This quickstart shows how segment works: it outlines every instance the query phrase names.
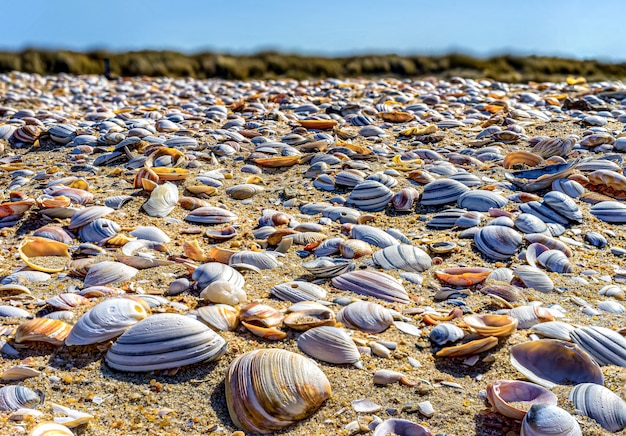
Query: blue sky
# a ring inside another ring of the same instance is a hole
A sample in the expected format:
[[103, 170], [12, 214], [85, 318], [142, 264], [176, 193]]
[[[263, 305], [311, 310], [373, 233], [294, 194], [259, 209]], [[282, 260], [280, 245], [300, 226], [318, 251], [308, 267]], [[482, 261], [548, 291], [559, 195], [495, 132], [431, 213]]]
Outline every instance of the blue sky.
[[293, 53], [333, 55], [377, 53], [420, 54], [438, 54], [457, 51], [483, 56], [501, 53], [532, 54], [618, 61], [626, 61], [626, 26], [622, 25], [626, 14], [626, 1], [540, 0], [499, 1], [485, 0], [429, 0], [423, 1], [363, 0], [357, 1], [335, 0], [269, 0], [261, 1], [243, 0], [219, 1], [203, 0], [29, 0], [3, 2], [0, 50], [18, 50], [27, 47], [84, 50], [103, 48], [115, 51], [150, 49], [172, 49], [191, 53], [206, 50], [233, 53], [252, 53], [267, 49]]

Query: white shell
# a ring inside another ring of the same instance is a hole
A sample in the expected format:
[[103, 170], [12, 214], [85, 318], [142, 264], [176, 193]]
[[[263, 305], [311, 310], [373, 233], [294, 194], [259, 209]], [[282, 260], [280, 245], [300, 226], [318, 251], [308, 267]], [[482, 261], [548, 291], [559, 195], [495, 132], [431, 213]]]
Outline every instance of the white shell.
[[166, 217], [174, 208], [177, 205], [179, 197], [176, 185], [168, 182], [158, 186], [151, 192], [150, 197], [147, 202], [142, 205], [142, 209], [150, 216], [155, 217]]
[[580, 413], [593, 419], [599, 423], [603, 428], [611, 432], [618, 432], [626, 428], [626, 402], [610, 390], [603, 386], [592, 383], [583, 383], [576, 386], [570, 391], [569, 398]]
[[556, 406], [542, 403], [533, 404], [525, 416], [521, 426], [521, 432], [520, 436], [582, 436], [582, 432], [579, 425], [573, 416], [564, 410]]
[[337, 364], [355, 363], [359, 361], [360, 355], [356, 345], [345, 330], [340, 328], [327, 326], [322, 326], [309, 329], [298, 338], [297, 343], [300, 350], [312, 357], [325, 362]]
[[134, 268], [119, 262], [107, 261], [103, 261], [94, 265], [89, 269], [84, 281], [84, 286], [87, 287], [104, 285], [129, 280], [137, 274], [138, 270]]
[[590, 354], [593, 359], [601, 365], [607, 365], [612, 364], [626, 369], [626, 338], [618, 333], [607, 328], [595, 326], [578, 327], [570, 333], [571, 340], [588, 353]]
[[346, 306], [339, 311], [337, 315], [337, 321], [343, 323], [346, 327], [373, 334], [380, 333], [387, 329], [393, 322], [393, 317], [390, 310], [376, 303], [371, 302], [357, 301]]
[[326, 298], [326, 291], [319, 286], [312, 283], [301, 281], [292, 281], [280, 284], [273, 286], [270, 290], [271, 294], [282, 300], [289, 301], [294, 303], [302, 301], [310, 301], [322, 299]]
[[351, 291], [363, 295], [375, 297], [390, 302], [409, 303], [410, 300], [406, 291], [400, 282], [390, 275], [376, 271], [364, 270], [344, 273], [332, 279], [332, 285], [342, 290]]

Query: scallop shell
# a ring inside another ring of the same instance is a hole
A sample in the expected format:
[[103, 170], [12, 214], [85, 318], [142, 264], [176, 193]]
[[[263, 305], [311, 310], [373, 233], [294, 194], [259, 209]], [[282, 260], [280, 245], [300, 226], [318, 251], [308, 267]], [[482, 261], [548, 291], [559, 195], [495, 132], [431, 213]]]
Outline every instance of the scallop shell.
[[16, 410], [22, 408], [32, 408], [42, 403], [43, 401], [42, 396], [36, 392], [24, 386], [5, 386], [0, 389], [0, 411]]
[[500, 380], [487, 385], [487, 397], [489, 402], [496, 411], [507, 417], [518, 420], [522, 420], [528, 411], [520, 407], [520, 403], [527, 407], [537, 403], [542, 403], [556, 406], [558, 402], [558, 398], [552, 392], [545, 388], [533, 383], [515, 380]]
[[273, 286], [270, 290], [271, 294], [280, 299], [285, 301], [289, 301], [294, 303], [302, 301], [312, 301], [326, 298], [326, 291], [321, 287], [311, 283], [302, 281], [291, 281], [289, 282], [280, 284]]
[[374, 180], [366, 180], [353, 188], [346, 202], [346, 205], [353, 205], [359, 209], [366, 211], [379, 211], [384, 210], [391, 200], [393, 196], [392, 191], [386, 186]]
[[297, 343], [298, 347], [301, 351], [314, 358], [325, 362], [337, 364], [354, 364], [360, 360], [360, 354], [354, 342], [345, 330], [337, 327], [324, 326], [309, 329], [298, 338]]
[[96, 264], [90, 267], [84, 280], [84, 287], [98, 286], [125, 281], [131, 279], [137, 274], [138, 270], [132, 267], [119, 262], [103, 261]]
[[343, 323], [346, 327], [362, 331], [367, 333], [376, 334], [385, 331], [393, 322], [393, 317], [390, 310], [376, 303], [370, 302], [357, 301], [346, 306], [339, 311], [337, 315], [337, 321]]
[[506, 260], [512, 257], [522, 244], [522, 238], [520, 234], [509, 227], [501, 226], [487, 226], [478, 230], [474, 237], [474, 242], [479, 251], [489, 258], [499, 260]]
[[575, 345], [564, 341], [548, 339], [543, 339], [515, 345], [510, 349], [510, 359], [513, 366], [530, 380], [549, 389], [560, 384], [576, 384], [589, 382], [603, 385], [604, 377], [600, 368], [587, 353]]
[[314, 413], [332, 394], [330, 383], [322, 371], [312, 360], [298, 354], [278, 349], [265, 349], [250, 352], [238, 357], [230, 364], [226, 377], [226, 399], [230, 417], [236, 426], [248, 432], [267, 434], [281, 430]]
[[65, 342], [66, 346], [82, 345], [86, 345], [100, 342], [104, 342], [120, 335], [129, 328], [148, 316], [148, 313], [143, 305], [131, 299], [125, 298], [113, 298], [99, 303], [83, 315], [73, 327]]
[[412, 272], [422, 272], [428, 269], [432, 266], [432, 262], [430, 256], [420, 248], [409, 245], [399, 244], [387, 247], [374, 253], [371, 257], [377, 265], [386, 270], [397, 269]]
[[391, 276], [377, 271], [362, 270], [344, 273], [332, 279], [332, 285], [342, 290], [351, 291], [363, 295], [379, 298], [386, 301], [404, 303], [409, 303], [409, 298], [406, 291], [400, 282]]
[[601, 425], [604, 429], [614, 433], [626, 429], [626, 402], [610, 390], [603, 386], [591, 383], [581, 383], [573, 388], [570, 392], [569, 399], [580, 413], [593, 419]]
[[578, 423], [574, 417], [564, 410], [554, 405], [542, 403], [538, 403], [532, 405], [522, 421], [520, 436], [541, 436], [545, 435], [556, 436], [582, 436], [582, 432]]
[[585, 351], [590, 354], [592, 358], [602, 366], [612, 364], [626, 369], [626, 338], [613, 330], [607, 328], [596, 326], [586, 326], [574, 329], [570, 334], [571, 340]]
[[105, 358], [109, 366], [120, 371], [143, 372], [174, 368], [204, 361], [213, 361], [220, 358], [226, 351], [227, 343], [207, 326], [199, 321], [181, 315], [169, 313], [162, 313], [148, 317], [133, 326], [121, 336], [117, 340], [108, 351]]
[[455, 180], [449, 179], [439, 179], [425, 185], [421, 198], [420, 203], [426, 206], [434, 206], [447, 204], [456, 202], [463, 193], [469, 190], [467, 186]]

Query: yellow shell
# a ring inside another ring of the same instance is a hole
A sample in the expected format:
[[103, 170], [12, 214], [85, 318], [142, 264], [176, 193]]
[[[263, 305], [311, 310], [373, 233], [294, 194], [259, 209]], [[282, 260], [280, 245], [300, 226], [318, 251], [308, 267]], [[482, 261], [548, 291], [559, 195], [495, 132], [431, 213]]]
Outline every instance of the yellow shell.
[[322, 119], [318, 120], [299, 120], [298, 123], [303, 127], [307, 129], [328, 130], [334, 128], [337, 124], [337, 120], [329, 120]]
[[525, 164], [534, 167], [541, 163], [544, 159], [542, 157], [533, 153], [525, 151], [516, 151], [518, 152], [513, 152], [506, 155], [503, 162], [503, 167], [506, 169], [512, 168], [515, 164]]
[[[45, 238], [37, 237], [31, 237], [24, 240], [20, 245], [18, 249], [20, 257], [29, 267], [38, 271], [47, 272], [59, 272], [64, 270], [67, 264], [71, 259], [68, 249], [68, 245], [60, 242]], [[67, 262], [62, 266], [51, 266], [39, 265], [33, 262], [31, 258], [40, 257], [49, 257], [47, 256], [65, 258]]]
[[464, 322], [481, 336], [491, 336], [502, 337], [511, 335], [516, 329], [518, 324], [518, 320], [507, 315], [498, 315], [484, 314], [482, 315], [472, 315], [464, 317]]
[[160, 180], [165, 181], [178, 181], [186, 179], [189, 175], [189, 171], [185, 169], [181, 168], [159, 167], [153, 167], [152, 169], [158, 176]]

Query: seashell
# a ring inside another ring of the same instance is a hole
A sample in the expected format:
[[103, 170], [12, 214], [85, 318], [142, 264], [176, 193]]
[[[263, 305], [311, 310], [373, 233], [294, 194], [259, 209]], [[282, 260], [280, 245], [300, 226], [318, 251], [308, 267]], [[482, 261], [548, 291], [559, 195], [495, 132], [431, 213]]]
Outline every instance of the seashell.
[[29, 436], [74, 436], [74, 433], [68, 428], [64, 425], [53, 422], [43, 422], [34, 427]]
[[388, 419], [377, 426], [374, 431], [372, 436], [386, 436], [390, 434], [401, 436], [431, 436], [432, 434], [428, 429], [418, 424], [408, 420], [400, 419]]
[[601, 366], [612, 364], [626, 369], [626, 338], [613, 330], [607, 328], [596, 326], [587, 326], [574, 329], [570, 334], [571, 340], [590, 355]]
[[400, 372], [389, 370], [384, 369], [376, 371], [373, 377], [374, 384], [381, 385], [385, 385], [398, 382], [408, 386], [414, 386], [418, 383], [410, 379], [404, 374]]
[[585, 188], [581, 184], [574, 180], [564, 179], [558, 179], [554, 180], [551, 186], [553, 191], [557, 191], [565, 194], [572, 198], [577, 198], [581, 196], [585, 192]]
[[334, 326], [336, 322], [333, 311], [325, 306], [318, 303], [310, 302], [306, 302], [303, 304], [296, 304], [289, 308], [290, 312], [284, 319], [284, 324], [295, 330], [302, 331], [321, 326]]
[[470, 211], [462, 215], [455, 221], [454, 226], [461, 228], [469, 228], [474, 227], [479, 225], [483, 217], [481, 213], [474, 211]]
[[428, 221], [427, 226], [432, 228], [443, 229], [448, 229], [454, 227], [459, 219], [467, 212], [463, 209], [448, 209], [443, 211], [436, 214]]
[[377, 271], [360, 270], [360, 271], [346, 272], [332, 279], [332, 283], [336, 288], [347, 291], [351, 291], [363, 295], [379, 298], [386, 301], [404, 303], [409, 303], [409, 298], [404, 288], [401, 283], [391, 276]]
[[286, 283], [275, 285], [270, 289], [270, 293], [281, 300], [293, 302], [294, 303], [302, 301], [312, 301], [326, 298], [326, 291], [321, 287], [311, 283], [302, 281], [291, 281]]
[[569, 400], [573, 402], [576, 409], [583, 415], [592, 418], [606, 430], [614, 433], [623, 430], [626, 426], [626, 403], [617, 395], [605, 387], [597, 384], [589, 383], [581, 383], [573, 388], [568, 396]]
[[339, 245], [345, 240], [340, 237], [333, 238], [327, 239], [320, 242], [314, 250], [314, 254], [319, 257], [327, 256], [335, 254], [339, 252]]
[[318, 189], [326, 191], [332, 191], [336, 188], [335, 183], [335, 179], [331, 176], [327, 174], [321, 174], [316, 177], [313, 183], [313, 186]]
[[549, 230], [544, 221], [532, 214], [528, 213], [522, 213], [517, 216], [514, 222], [516, 228], [523, 233], [543, 233]]
[[499, 260], [506, 260], [512, 257], [522, 243], [522, 238], [520, 234], [509, 227], [503, 226], [488, 226], [479, 229], [474, 238], [474, 242], [479, 251], [489, 258]]
[[425, 185], [436, 180], [434, 176], [426, 171], [422, 170], [413, 170], [406, 176], [411, 180], [421, 185]]
[[344, 223], [356, 223], [360, 216], [360, 212], [355, 209], [347, 207], [337, 206], [329, 206], [331, 207], [324, 208], [321, 212], [324, 217], [327, 217], [334, 221], [338, 221], [343, 224]]
[[36, 203], [41, 209], [63, 207], [68, 207], [71, 203], [71, 198], [61, 195], [55, 197], [44, 194], [36, 198]]
[[614, 201], [601, 201], [591, 207], [590, 212], [597, 218], [602, 221], [615, 224], [626, 224], [626, 205], [620, 202]]
[[532, 243], [538, 243], [543, 245], [551, 249], [558, 250], [562, 252], [568, 257], [572, 257], [572, 252], [571, 248], [561, 241], [557, 239], [551, 237], [544, 234], [538, 234], [530, 233], [523, 236], [528, 241]]
[[464, 208], [471, 211], [486, 212], [493, 208], [502, 208], [508, 201], [506, 198], [491, 191], [480, 190], [466, 191], [458, 197], [457, 204], [460, 208]]
[[421, 204], [427, 206], [434, 206], [447, 204], [456, 202], [463, 193], [469, 190], [467, 186], [455, 180], [447, 179], [439, 179], [425, 185], [420, 201]]
[[531, 152], [536, 154], [546, 159], [553, 156], [559, 156], [566, 157], [573, 148], [576, 143], [578, 138], [573, 135], [569, 135], [564, 138], [546, 138], [537, 142], [531, 150]]
[[492, 336], [481, 339], [471, 341], [460, 345], [443, 348], [435, 354], [438, 357], [460, 357], [468, 355], [474, 355], [488, 350], [498, 345], [498, 339]]
[[566, 217], [555, 211], [549, 207], [544, 203], [540, 201], [533, 201], [531, 202], [524, 203], [519, 206], [520, 211], [524, 213], [532, 214], [540, 219], [545, 223], [556, 223], [562, 225], [568, 225], [570, 221]]
[[90, 267], [84, 280], [84, 287], [98, 286], [125, 281], [130, 279], [136, 275], [138, 270], [119, 262], [107, 261], [97, 263]]
[[626, 308], [620, 303], [619, 302], [610, 300], [611, 301], [603, 301], [599, 303], [598, 304], [598, 308], [606, 312], [614, 314], [621, 314], [625, 312], [626, 312]]
[[491, 279], [493, 272], [487, 279], [489, 284], [480, 288], [479, 291], [487, 295], [492, 295], [501, 298], [506, 301], [512, 303], [522, 302], [526, 300], [522, 289], [514, 285], [504, 282], [500, 282]]
[[585, 187], [593, 191], [599, 192], [620, 200], [626, 199], [626, 176], [623, 175], [615, 171], [602, 169], [591, 172], [587, 176], [588, 182], [585, 183]]
[[6, 284], [0, 285], [0, 297], [15, 296], [23, 294], [30, 295], [31, 293], [28, 287], [15, 283], [8, 283]]
[[347, 259], [354, 259], [362, 257], [371, 255], [373, 251], [370, 245], [366, 242], [356, 239], [352, 239], [344, 240], [342, 239], [338, 245], [339, 250], [342, 256]]
[[346, 306], [339, 311], [337, 315], [337, 320], [349, 328], [366, 332], [367, 333], [376, 334], [385, 331], [393, 322], [393, 317], [390, 311], [377, 303], [369, 302], [357, 301]]
[[170, 237], [166, 234], [160, 228], [153, 226], [137, 226], [134, 230], [130, 232], [130, 235], [135, 237], [138, 239], [151, 241], [159, 243], [167, 243], [171, 241]]
[[[522, 190], [526, 192], [536, 192], [550, 187], [554, 180], [566, 178], [574, 171], [579, 161], [578, 159], [565, 164], [549, 165], [539, 169], [526, 170], [509, 173], [505, 173], [505, 178]], [[534, 153], [541, 154], [536, 151], [533, 150]]]
[[174, 368], [200, 362], [217, 360], [226, 352], [227, 342], [201, 322], [181, 315], [169, 313], [161, 313], [146, 318], [133, 326], [120, 336], [108, 351], [105, 357], [107, 365], [120, 371], [139, 372], [144, 372]]
[[541, 323], [554, 320], [554, 315], [549, 310], [536, 305], [532, 306], [528, 305], [516, 307], [508, 311], [508, 315], [518, 320], [518, 329], [527, 329], [539, 323]]
[[410, 239], [399, 230], [395, 228], [387, 228], [386, 232], [395, 238], [400, 242], [404, 244], [410, 245], [411, 243]]
[[38, 237], [30, 237], [24, 239], [20, 244], [18, 248], [18, 252], [22, 261], [31, 268], [37, 271], [46, 272], [59, 272], [65, 269], [71, 257], [68, 250], [69, 245], [50, 239]]
[[605, 381], [599, 366], [588, 354], [577, 346], [567, 342], [553, 339], [543, 339], [515, 345], [510, 349], [510, 359], [513, 366], [526, 377], [530, 380], [549, 389], [560, 384], [594, 383], [602, 385]]
[[352, 261], [341, 259], [335, 259], [328, 257], [322, 257], [302, 264], [302, 267], [317, 278], [323, 279], [324, 278], [331, 278], [350, 271], [354, 270], [356, 265]]
[[102, 342], [117, 337], [123, 333], [129, 328], [148, 316], [148, 313], [142, 304], [131, 299], [125, 298], [112, 298], [99, 303], [83, 315], [73, 327], [71, 331], [65, 340], [66, 346], [85, 345]]
[[53, 141], [62, 144], [67, 144], [73, 140], [77, 135], [75, 126], [68, 124], [58, 124], [51, 127], [48, 131], [48, 133]]
[[3, 203], [0, 204], [0, 218], [3, 218], [13, 216], [21, 216], [33, 206], [37, 201], [33, 199], [27, 199], [20, 201], [15, 201]]
[[103, 218], [99, 218], [84, 226], [78, 230], [79, 239], [85, 242], [92, 242], [97, 243], [104, 240], [108, 240], [114, 237], [122, 229], [116, 222]]
[[328, 326], [322, 326], [310, 329], [305, 332], [298, 338], [297, 343], [299, 349], [306, 354], [314, 358], [328, 363], [339, 364], [354, 364], [358, 362], [360, 358], [360, 354], [354, 342], [345, 330], [340, 328]]
[[565, 341], [571, 341], [570, 333], [576, 328], [570, 324], [564, 322], [558, 321], [549, 321], [547, 322], [543, 322], [533, 325], [530, 329], [532, 332], [549, 339], [557, 339]]
[[70, 332], [71, 326], [62, 321], [46, 318], [35, 318], [35, 319], [24, 321], [18, 327], [15, 332], [15, 343], [21, 343], [27, 341], [47, 342], [53, 345], [63, 345], [64, 341]]
[[4, 370], [0, 376], [0, 380], [5, 381], [17, 381], [41, 375], [41, 372], [30, 367], [25, 365], [17, 365]]
[[398, 182], [394, 177], [384, 172], [377, 172], [365, 178], [366, 181], [371, 180], [376, 181], [384, 185], [389, 188], [392, 188], [396, 186]]
[[570, 436], [582, 436], [582, 432], [578, 423], [573, 416], [564, 410], [554, 405], [540, 403], [532, 405], [525, 416], [521, 426], [521, 436], [538, 436], [547, 435]]
[[388, 233], [376, 227], [365, 225], [360, 225], [358, 224], [351, 227], [349, 234], [351, 238], [360, 240], [379, 248], [385, 248], [390, 246], [399, 244], [399, 241]]
[[278, 349], [264, 349], [250, 352], [238, 357], [230, 364], [226, 377], [226, 400], [230, 416], [235, 425], [247, 432], [267, 434], [281, 430], [312, 414], [332, 395], [330, 383], [320, 368], [310, 359], [295, 353]]
[[517, 265], [514, 270], [514, 275], [519, 278], [525, 287], [534, 289], [540, 292], [545, 293], [551, 292], [554, 288], [554, 284], [550, 278], [542, 271], [535, 267], [523, 265]]
[[226, 194], [235, 199], [240, 200], [250, 198], [259, 193], [264, 191], [264, 187], [253, 184], [240, 184], [227, 189]]
[[47, 304], [57, 309], [64, 310], [68, 310], [78, 306], [88, 304], [89, 300], [81, 295], [72, 293], [62, 293], [46, 300], [46, 304]]
[[0, 411], [4, 411], [15, 410], [23, 408], [31, 408], [35, 407], [43, 402], [43, 396], [36, 392], [24, 386], [3, 386], [0, 390]]
[[391, 202], [393, 206], [396, 211], [407, 212], [412, 211], [415, 203], [419, 197], [419, 192], [415, 188], [411, 187], [405, 187], [392, 196]]
[[62, 413], [67, 416], [61, 417], [54, 417], [55, 422], [64, 425], [68, 427], [77, 427], [89, 423], [94, 417], [93, 415], [68, 408], [57, 404], [51, 403], [52, 407], [54, 413]]
[[358, 170], [350, 169], [338, 172], [335, 176], [335, 185], [343, 187], [353, 188], [365, 180], [365, 173]]
[[17, 307], [4, 305], [0, 305], [0, 318], [4, 317], [27, 318], [32, 318], [31, 314], [27, 311], [23, 309]]
[[217, 262], [209, 262], [202, 265], [195, 269], [192, 275], [192, 280], [195, 280], [198, 288], [201, 289], [215, 282], [228, 282], [237, 288], [242, 288], [244, 284], [244, 278], [238, 271], [231, 267]]
[[34, 143], [38, 139], [42, 132], [37, 126], [33, 125], [23, 125], [25, 126], [18, 127], [13, 133], [12, 137], [14, 141], [26, 143]]
[[578, 223], [582, 223], [583, 217], [579, 209], [571, 198], [565, 194], [557, 191], [549, 191], [543, 198], [543, 204], [547, 206], [569, 221]]
[[50, 225], [45, 226], [41, 227], [34, 232], [33, 236], [45, 238], [49, 239], [66, 244], [70, 244], [73, 239], [71, 235], [62, 228]]
[[459, 182], [469, 188], [479, 186], [484, 183], [476, 176], [470, 173], [466, 172], [457, 172], [457, 173], [449, 175], [448, 179]]
[[240, 264], [245, 264], [252, 265], [262, 270], [275, 268], [283, 264], [279, 262], [275, 259], [279, 253], [267, 252], [243, 251], [239, 251], [232, 255], [229, 260], [229, 265]]
[[438, 278], [446, 283], [458, 286], [472, 286], [485, 280], [490, 275], [491, 271], [490, 269], [477, 267], [458, 267], [454, 268], [449, 268], [442, 271], [436, 271], [435, 274]]
[[478, 334], [482, 336], [490, 336], [501, 337], [510, 336], [516, 329], [519, 321], [515, 318], [505, 315], [477, 314], [479, 315], [470, 315], [463, 318], [463, 321]]
[[346, 202], [346, 205], [353, 205], [359, 209], [366, 211], [379, 211], [384, 210], [393, 197], [392, 191], [386, 186], [374, 180], [366, 180], [353, 188]]
[[190, 222], [204, 224], [216, 224], [232, 222], [238, 219], [236, 214], [228, 210], [217, 207], [209, 206], [201, 207], [192, 210], [185, 218], [185, 220]]
[[556, 406], [558, 402], [558, 398], [549, 390], [533, 383], [515, 380], [499, 380], [488, 385], [486, 390], [487, 394], [487, 398], [492, 407], [501, 414], [507, 417], [518, 420], [522, 420], [530, 407], [534, 404], [547, 404]]
[[542, 253], [537, 257], [537, 261], [545, 268], [550, 271], [560, 273], [568, 273], [572, 272], [573, 267], [568, 258], [564, 253], [558, 250], [547, 250]]
[[67, 229], [74, 230], [87, 225], [99, 218], [101, 218], [115, 210], [111, 208], [106, 206], [91, 206], [80, 210], [73, 214]]
[[453, 324], [447, 323], [438, 323], [431, 331], [429, 337], [432, 342], [436, 344], [441, 346], [449, 343], [453, 343], [458, 341], [464, 338], [465, 332], [459, 327]]
[[600, 249], [605, 247], [608, 243], [605, 237], [601, 234], [597, 232], [587, 232], [585, 235], [585, 240], [590, 244], [595, 247], [600, 248]]
[[543, 158], [537, 154], [526, 151], [515, 151], [507, 154], [504, 158], [503, 162], [503, 166], [506, 170], [512, 168], [516, 165], [524, 164], [534, 168], [543, 162]]
[[371, 257], [377, 265], [386, 270], [397, 269], [412, 272], [422, 272], [430, 268], [432, 264], [430, 256], [418, 247], [402, 244], [389, 246], [374, 253]]
[[150, 197], [147, 202], [142, 205], [142, 209], [150, 216], [155, 217], [166, 217], [174, 208], [178, 202], [178, 191], [176, 186], [171, 183], [165, 183], [158, 186], [151, 192]]
[[237, 327], [239, 320], [239, 310], [227, 304], [214, 304], [214, 305], [198, 307], [195, 311], [198, 319], [208, 325], [212, 329], [216, 331], [232, 331]]

